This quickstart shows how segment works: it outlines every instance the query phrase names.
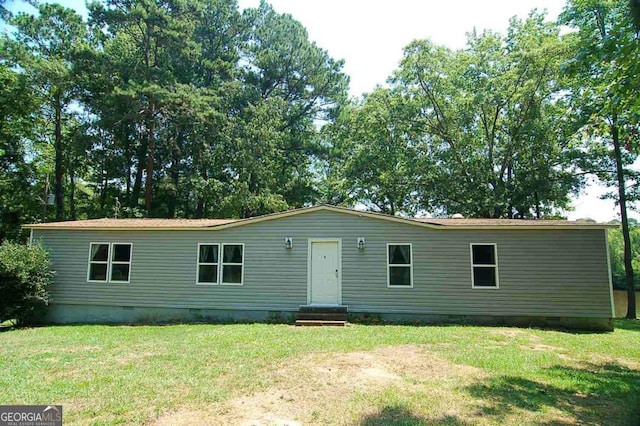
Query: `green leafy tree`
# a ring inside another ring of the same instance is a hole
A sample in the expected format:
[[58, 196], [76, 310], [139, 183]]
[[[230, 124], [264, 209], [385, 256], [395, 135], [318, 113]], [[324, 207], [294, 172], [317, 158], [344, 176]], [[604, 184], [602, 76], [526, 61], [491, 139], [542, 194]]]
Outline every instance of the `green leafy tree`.
[[[456, 212], [472, 216], [522, 218], [555, 215], [570, 202], [568, 195], [580, 186], [582, 180], [573, 173], [572, 156], [575, 148], [566, 143], [571, 130], [566, 124], [569, 113], [563, 94], [564, 86], [560, 67], [568, 53], [566, 45], [560, 39], [558, 25], [545, 21], [544, 15], [533, 12], [524, 22], [513, 18], [506, 36], [488, 32], [470, 34], [466, 50], [453, 51], [424, 40], [411, 43], [405, 50], [404, 58], [392, 81], [410, 100], [419, 106], [414, 121], [422, 135], [420, 144], [426, 151], [425, 155], [437, 159], [438, 166], [429, 185], [421, 188], [425, 199], [432, 199], [441, 212]], [[424, 205], [432, 211], [434, 206]]]
[[628, 294], [628, 318], [636, 318], [632, 245], [627, 209], [629, 201], [637, 198], [637, 174], [629, 167], [637, 157], [640, 144], [638, 122], [640, 107], [638, 102], [636, 82], [640, 67], [640, 43], [627, 3], [613, 0], [570, 0], [561, 17], [562, 22], [578, 30], [566, 36], [576, 51], [575, 57], [566, 65], [567, 72], [574, 77], [572, 96], [572, 106], [579, 114], [582, 121], [581, 131], [577, 133], [577, 139], [584, 143], [583, 170], [596, 176], [605, 185], [616, 188], [616, 193], [611, 195], [619, 204], [624, 244], [624, 265]]
[[345, 99], [348, 80], [341, 70], [343, 65], [309, 40], [305, 29], [288, 15], [277, 14], [266, 2], [241, 14], [235, 0], [112, 0], [89, 4], [89, 23], [59, 5], [40, 4], [36, 16], [23, 13], [10, 17], [16, 33], [2, 39], [2, 109], [3, 167], [0, 186], [25, 190], [2, 192], [3, 228], [17, 230], [22, 222], [48, 218], [40, 204], [48, 174], [52, 174], [57, 219], [111, 216], [117, 198], [121, 203], [120, 215], [138, 215], [197, 217], [226, 216], [245, 217], [312, 203], [317, 199], [317, 180], [312, 166], [318, 154], [318, 126], [332, 120], [335, 108]]
[[[0, 22], [10, 20], [12, 15], [11, 11], [9, 9], [9, 4], [19, 2], [19, 0], [0, 0]], [[25, 3], [31, 4], [32, 6], [37, 7], [37, 0], [25, 0]]]
[[225, 199], [231, 182], [228, 165], [233, 161], [232, 139], [237, 126], [243, 90], [241, 86], [239, 61], [243, 27], [235, 1], [222, 0], [192, 2], [195, 22], [193, 36], [199, 51], [192, 61], [184, 63], [179, 73], [181, 84], [178, 95], [173, 98], [172, 116], [165, 129], [169, 143], [164, 146], [162, 157], [169, 167], [165, 168], [160, 178], [162, 182], [158, 196], [164, 198], [168, 216], [176, 214], [199, 217], [232, 214], [221, 209], [221, 201]]
[[349, 105], [342, 109], [326, 138], [333, 141], [329, 161], [334, 173], [338, 173], [339, 177], [331, 189], [334, 194], [344, 190], [343, 204], [348, 200], [348, 204], [361, 203], [369, 209], [393, 215], [400, 213], [414, 216], [420, 203], [416, 189], [423, 184], [423, 174], [416, 180], [418, 164], [424, 172], [428, 168], [425, 163], [428, 159], [422, 159], [420, 147], [414, 145], [415, 138], [411, 124], [411, 120], [415, 113], [412, 103], [407, 102], [399, 93], [378, 87], [374, 92], [364, 97], [361, 103]]
[[7, 1], [5, 0], [0, 0], [0, 20], [6, 20], [10, 15], [10, 13], [6, 6]]
[[[313, 158], [319, 154], [317, 124], [333, 120], [337, 106], [345, 101], [348, 78], [342, 71], [343, 61], [336, 61], [309, 39], [305, 28], [289, 15], [278, 14], [263, 0], [258, 8], [245, 11], [244, 18], [248, 29], [246, 42], [243, 49], [244, 59], [251, 65], [246, 67], [243, 78], [246, 91], [246, 101], [250, 106], [246, 111], [246, 137], [239, 133], [240, 143], [244, 140], [255, 146], [261, 139], [255, 140], [256, 135], [268, 136], [269, 152], [263, 152], [259, 159], [271, 164], [264, 180], [268, 185], [261, 184], [262, 176], [253, 173], [239, 176], [251, 193], [260, 193], [284, 207], [277, 199], [285, 200], [287, 205], [294, 207], [314, 202], [317, 197], [313, 169]], [[267, 125], [277, 124], [275, 127], [260, 129], [264, 126], [259, 118], [266, 114], [273, 117]], [[260, 211], [246, 211], [244, 215], [253, 215]], [[255, 190], [256, 185], [260, 186], [260, 190]]]
[[[609, 249], [611, 266], [612, 282], [614, 288], [619, 289], [626, 289], [626, 278], [624, 260], [624, 240], [621, 228], [609, 229], [608, 233]], [[629, 227], [630, 235], [632, 259], [632, 265], [636, 271], [640, 266], [640, 227], [635, 225]], [[634, 274], [634, 281], [636, 290], [640, 290], [640, 277]]]
[[54, 170], [54, 189], [56, 209], [56, 217], [59, 221], [64, 218], [64, 162], [65, 143], [64, 136], [65, 115], [70, 115], [70, 108], [74, 100], [77, 87], [74, 77], [74, 56], [82, 47], [86, 32], [86, 28], [81, 17], [74, 11], [57, 4], [43, 4], [38, 7], [38, 17], [25, 13], [19, 13], [9, 21], [17, 28], [12, 49], [13, 56], [17, 64], [26, 73], [44, 101], [42, 114], [54, 125], [46, 134], [51, 140], [55, 151]]
[[[35, 130], [37, 126], [37, 117], [36, 112], [39, 107], [38, 99], [31, 89], [27, 76], [14, 70], [4, 61], [0, 61], [0, 240], [17, 238], [20, 234], [20, 225], [25, 222], [34, 220], [38, 214], [39, 208], [39, 200], [35, 191], [34, 184], [37, 169], [35, 159], [37, 155], [36, 148], [31, 142], [35, 137]], [[3, 54], [6, 38], [0, 38], [0, 58]]]
[[[169, 107], [172, 93], [178, 82], [175, 70], [181, 62], [190, 61], [197, 50], [193, 43], [192, 35], [194, 23], [189, 8], [189, 3], [170, 0], [163, 1], [147, 0], [110, 0], [104, 5], [100, 3], [91, 3], [90, 10], [92, 25], [101, 30], [106, 36], [105, 49], [120, 55], [115, 65], [121, 73], [115, 89], [117, 95], [126, 99], [126, 103], [135, 105], [135, 121], [143, 126], [144, 140], [141, 151], [146, 157], [145, 194], [144, 203], [147, 213], [151, 212], [154, 189], [154, 173], [156, 166], [156, 147], [159, 130], [158, 123], [164, 119]], [[141, 185], [142, 161], [139, 161], [138, 168], [140, 179], [136, 179], [136, 184]]]
[[628, 0], [631, 16], [632, 19], [635, 26], [635, 31], [640, 31], [640, 2], [637, 0]]
[[[109, 211], [107, 200], [121, 197], [133, 212], [137, 207], [143, 183], [145, 187], [145, 208], [148, 215], [200, 217], [219, 215], [246, 217], [313, 202], [315, 196], [311, 163], [317, 149], [317, 121], [331, 119], [331, 111], [345, 95], [347, 80], [340, 70], [342, 65], [309, 41], [305, 29], [289, 16], [277, 14], [266, 2], [240, 16], [235, 2], [227, 0], [141, 1], [91, 4], [91, 27], [99, 42], [95, 57], [87, 63], [86, 104], [95, 117], [92, 124], [94, 134], [92, 167], [88, 168], [101, 212]], [[112, 68], [109, 76], [99, 71], [108, 65]]]

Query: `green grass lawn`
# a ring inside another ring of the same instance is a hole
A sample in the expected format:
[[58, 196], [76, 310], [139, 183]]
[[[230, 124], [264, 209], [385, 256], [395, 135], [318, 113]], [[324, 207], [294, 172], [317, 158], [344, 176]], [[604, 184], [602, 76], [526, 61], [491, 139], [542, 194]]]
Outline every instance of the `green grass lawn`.
[[455, 326], [377, 326], [355, 325], [344, 328], [298, 328], [288, 325], [249, 324], [223, 325], [113, 326], [56, 326], [0, 332], [0, 404], [63, 404], [65, 424], [336, 424], [587, 424], [640, 425], [640, 322], [619, 320], [612, 333], [587, 333], [495, 327]]

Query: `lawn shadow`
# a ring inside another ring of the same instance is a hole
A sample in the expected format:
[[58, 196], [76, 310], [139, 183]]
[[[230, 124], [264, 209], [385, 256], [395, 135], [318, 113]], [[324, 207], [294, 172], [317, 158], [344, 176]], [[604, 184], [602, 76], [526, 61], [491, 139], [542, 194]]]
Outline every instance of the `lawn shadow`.
[[[578, 424], [620, 424], [637, 425], [640, 417], [640, 377], [640, 371], [631, 369], [615, 363], [601, 364], [588, 363], [582, 368], [570, 367], [559, 365], [550, 368], [541, 374], [540, 382], [514, 376], [501, 376], [471, 385], [467, 389], [472, 396], [483, 399], [487, 404], [480, 408], [481, 415], [490, 416], [500, 420], [518, 409], [537, 412], [553, 407], [574, 417]], [[566, 388], [541, 382], [549, 377], [566, 384]]]
[[170, 318], [144, 318], [134, 321], [112, 321], [108, 320], [94, 321], [58, 322], [43, 322], [30, 324], [27, 328], [67, 327], [103, 326], [108, 327], [147, 327], [151, 326], [156, 327], [187, 325], [245, 325], [258, 324], [281, 325], [291, 325], [295, 323], [294, 316], [271, 316], [263, 319], [245, 318], [217, 317], [205, 317], [192, 319]]
[[640, 319], [632, 320], [634, 319], [616, 319], [615, 322], [615, 326], [617, 329], [621, 329], [640, 332]]
[[403, 405], [395, 405], [393, 406], [386, 406], [379, 412], [365, 416], [360, 423], [363, 426], [415, 426], [438, 425], [467, 426], [469, 423], [462, 421], [457, 416], [448, 415], [435, 419], [429, 419], [414, 413]]
[[431, 319], [386, 319], [382, 314], [356, 313], [350, 313], [348, 319], [349, 323], [365, 326], [395, 326], [432, 327], [470, 327], [509, 328], [527, 330], [556, 331], [571, 334], [605, 334], [613, 332], [613, 329], [606, 328], [602, 328], [598, 325], [588, 324], [564, 324], [556, 319], [548, 319], [531, 317], [522, 319], [515, 319], [507, 317], [488, 317], [478, 318], [462, 316], [450, 316], [442, 315], [443, 318]]
[[570, 334], [602, 334], [611, 333], [618, 329], [640, 332], [640, 319], [633, 320], [633, 319], [620, 318], [616, 318], [614, 321], [614, 330], [600, 330], [578, 329], [554, 328], [545, 328]]

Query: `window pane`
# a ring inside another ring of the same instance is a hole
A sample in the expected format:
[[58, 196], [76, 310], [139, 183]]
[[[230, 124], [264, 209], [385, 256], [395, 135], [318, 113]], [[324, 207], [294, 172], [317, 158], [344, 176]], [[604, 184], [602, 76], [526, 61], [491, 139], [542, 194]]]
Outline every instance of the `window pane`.
[[410, 264], [411, 256], [411, 251], [409, 245], [389, 245], [389, 264]]
[[481, 287], [497, 287], [496, 274], [496, 269], [493, 267], [473, 267], [474, 282], [474, 286]]
[[128, 264], [112, 264], [111, 273], [111, 281], [129, 281], [129, 277], [130, 265]]
[[218, 263], [218, 245], [201, 245], [200, 248], [199, 258], [199, 262], [204, 263]]
[[242, 263], [243, 260], [242, 245], [224, 245], [223, 248], [224, 252], [223, 257], [223, 261], [226, 263]]
[[91, 244], [91, 252], [90, 261], [107, 261], [108, 257], [109, 245], [107, 244]]
[[394, 286], [411, 286], [411, 267], [399, 267], [389, 266], [389, 285]]
[[222, 279], [223, 283], [231, 283], [238, 284], [242, 283], [242, 265], [224, 265], [223, 268], [223, 275]]
[[494, 265], [495, 263], [495, 246], [491, 245], [472, 245], [473, 255], [473, 264]]
[[131, 258], [131, 245], [127, 244], [114, 244], [113, 249], [113, 261], [119, 261], [130, 262]]
[[107, 277], [107, 264], [90, 264], [89, 269], [90, 267], [89, 276], [89, 280], [102, 281], [106, 281]]
[[217, 277], [218, 269], [217, 265], [200, 265], [198, 269], [198, 283], [217, 283]]

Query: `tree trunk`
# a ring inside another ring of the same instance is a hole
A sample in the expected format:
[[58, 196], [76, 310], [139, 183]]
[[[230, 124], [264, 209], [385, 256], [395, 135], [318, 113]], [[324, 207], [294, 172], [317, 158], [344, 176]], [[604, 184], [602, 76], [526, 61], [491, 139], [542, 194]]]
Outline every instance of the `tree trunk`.
[[152, 202], [153, 188], [154, 153], [155, 149], [155, 115], [153, 94], [149, 94], [149, 105], [147, 129], [148, 129], [148, 152], [145, 187], [145, 207], [148, 215], [151, 209]]
[[619, 130], [616, 122], [616, 118], [614, 117], [611, 128], [616, 165], [620, 211], [622, 224], [622, 231], [624, 242], [624, 262], [626, 283], [628, 299], [628, 308], [626, 317], [632, 319], [636, 319], [636, 306], [634, 282], [634, 273], [632, 264], [631, 245], [627, 212], [626, 200], [625, 179], [621, 151], [619, 136]]
[[143, 165], [145, 160], [146, 147], [143, 143], [137, 153], [137, 165], [136, 174], [132, 192], [131, 196], [129, 200], [129, 205], [131, 208], [138, 207], [140, 196], [142, 184], [142, 178], [144, 167]]
[[[196, 218], [203, 218], [205, 213], [205, 204], [203, 195], [199, 193], [197, 196], [196, 210], [195, 215]], [[201, 175], [205, 182], [207, 181], [208, 177], [206, 168], [202, 165]]]
[[101, 194], [100, 201], [100, 207], [102, 212], [105, 213], [106, 203], [107, 199], [108, 183], [109, 178], [108, 169], [106, 162], [106, 157], [105, 160], [103, 164], [103, 181]]
[[202, 197], [198, 195], [197, 199], [195, 215], [195, 219], [196, 217], [198, 219], [203, 218], [204, 210], [204, 201]]
[[172, 155], [171, 172], [171, 176], [173, 187], [173, 192], [170, 197], [168, 201], [168, 217], [175, 217], [178, 194], [179, 176], [179, 171], [180, 151], [178, 145], [178, 136], [176, 136], [173, 141], [172, 146]]
[[56, 215], [56, 220], [63, 220], [64, 210], [63, 168], [62, 167], [63, 156], [62, 135], [62, 125], [61, 121], [62, 107], [61, 94], [58, 90], [55, 95], [54, 105], [55, 115], [54, 148], [55, 146], [55, 181], [54, 185], [55, 189]]
[[76, 160], [75, 155], [69, 163], [69, 175], [70, 183], [69, 202], [71, 219], [76, 221], [77, 216], [76, 212], [75, 199], [75, 164]]
[[126, 195], [125, 200], [126, 198], [128, 204], [130, 204], [131, 190], [131, 176], [132, 164], [131, 139], [125, 127], [123, 130], [124, 143], [125, 147], [126, 163], [127, 170], [126, 171]]
[[513, 219], [514, 215], [513, 214], [514, 207], [512, 203], [512, 199], [513, 193], [511, 184], [512, 176], [512, 169], [510, 165], [507, 168], [507, 186], [509, 193], [508, 197], [507, 210], [507, 218], [512, 219]]

